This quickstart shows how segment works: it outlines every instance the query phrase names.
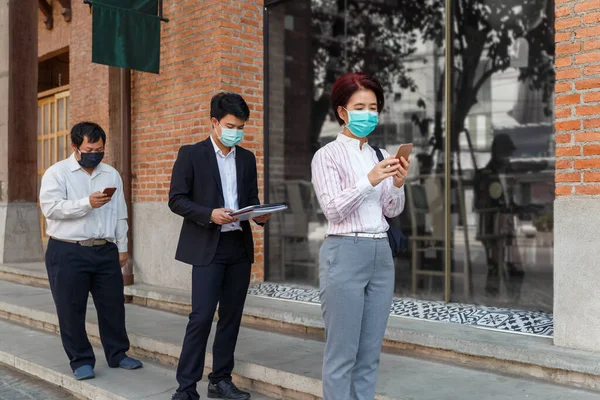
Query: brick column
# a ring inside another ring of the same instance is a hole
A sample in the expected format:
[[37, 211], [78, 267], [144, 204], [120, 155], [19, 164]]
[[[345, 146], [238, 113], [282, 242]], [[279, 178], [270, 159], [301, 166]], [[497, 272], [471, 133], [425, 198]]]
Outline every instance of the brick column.
[[0, 82], [0, 263], [8, 263], [42, 260], [42, 248], [37, 203], [37, 74], [38, 3], [34, 0], [8, 0], [0, 3]]
[[[265, 145], [263, 131], [264, 110], [263, 97], [264, 84], [263, 72], [263, 1], [257, 0], [220, 0], [216, 12], [228, 16], [228, 21], [222, 21], [218, 29], [213, 31], [218, 48], [217, 54], [219, 65], [216, 76], [218, 84], [214, 89], [240, 93], [248, 103], [251, 113], [250, 120], [245, 129], [245, 137], [242, 145], [255, 153], [257, 165], [259, 196], [264, 202], [264, 149]], [[264, 231], [253, 226], [255, 249], [255, 263], [252, 269], [252, 282], [264, 281]]]
[[600, 347], [600, 203], [600, 107], [600, 42], [600, 0], [556, 0], [556, 96], [555, 100], [556, 160], [556, 188], [554, 240], [555, 246], [554, 300], [555, 344], [561, 346], [599, 351]]
[[[132, 97], [133, 222], [135, 226], [134, 250], [136, 282], [178, 288], [190, 288], [189, 269], [183, 268], [173, 260], [182, 218], [171, 213], [166, 206], [172, 167], [181, 146], [206, 139], [211, 132], [209, 111], [211, 97], [220, 91], [232, 91], [241, 94], [248, 103], [251, 113], [242, 145], [256, 154], [260, 197], [264, 199], [263, 80], [263, 2], [259, 0], [182, 0], [176, 2], [170, 1], [164, 2], [164, 13], [172, 22], [162, 25], [161, 62], [161, 74], [157, 75], [137, 72], [133, 72]], [[255, 227], [255, 260], [252, 278], [255, 282], [264, 279], [263, 230]]]

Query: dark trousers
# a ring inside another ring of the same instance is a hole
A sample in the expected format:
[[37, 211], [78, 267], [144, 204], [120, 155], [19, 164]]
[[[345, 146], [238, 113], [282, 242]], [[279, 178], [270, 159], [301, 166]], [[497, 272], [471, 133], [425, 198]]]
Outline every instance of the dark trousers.
[[208, 379], [214, 383], [224, 380], [230, 380], [234, 365], [234, 354], [251, 274], [251, 264], [244, 243], [242, 231], [221, 233], [217, 250], [212, 263], [207, 266], [194, 266], [192, 273], [192, 310], [190, 314], [176, 375], [179, 385], [178, 392], [187, 392], [195, 399], [200, 398], [195, 386], [202, 378], [204, 369], [206, 348], [217, 304], [219, 304], [217, 329], [213, 346], [213, 369]]
[[50, 239], [46, 255], [46, 264], [50, 285], [58, 316], [62, 342], [73, 370], [85, 365], [95, 366], [95, 357], [85, 329], [86, 312], [89, 293], [91, 292], [97, 313], [100, 337], [109, 366], [117, 367], [129, 349], [129, 342], [125, 325], [124, 290], [117, 246], [111, 243], [101, 246], [87, 247]]

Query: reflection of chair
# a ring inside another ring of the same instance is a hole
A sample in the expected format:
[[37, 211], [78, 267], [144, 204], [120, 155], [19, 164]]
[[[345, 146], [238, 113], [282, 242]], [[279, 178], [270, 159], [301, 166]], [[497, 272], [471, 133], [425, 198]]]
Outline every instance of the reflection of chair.
[[[317, 264], [311, 255], [309, 249], [309, 222], [317, 220], [317, 203], [313, 187], [310, 182], [301, 180], [287, 180], [271, 186], [271, 201], [284, 202], [289, 206], [286, 211], [274, 214], [279, 229], [274, 240], [279, 240], [280, 268], [279, 279], [285, 280], [287, 267], [302, 268], [306, 271], [308, 280], [314, 280], [318, 274], [316, 272]], [[300, 247], [304, 247], [302, 251], [298, 251]]]
[[[432, 277], [445, 277], [445, 271], [438, 271], [426, 269], [419, 263], [419, 259], [425, 259], [424, 254], [429, 251], [441, 252], [445, 251], [445, 226], [444, 217], [445, 213], [443, 188], [441, 179], [437, 177], [427, 177], [423, 179], [423, 184], [414, 181], [406, 185], [408, 205], [411, 213], [411, 234], [410, 238], [412, 262], [412, 292], [416, 295], [418, 282], [421, 276], [429, 277], [429, 285], [431, 291]], [[460, 209], [459, 213], [462, 220], [462, 224], [465, 234], [465, 251], [463, 263], [463, 270], [459, 272], [451, 272], [451, 277], [462, 278], [465, 296], [470, 296], [471, 290], [471, 264], [467, 231], [466, 212], [462, 185], [459, 180], [457, 185]], [[455, 252], [454, 240], [450, 244]]]

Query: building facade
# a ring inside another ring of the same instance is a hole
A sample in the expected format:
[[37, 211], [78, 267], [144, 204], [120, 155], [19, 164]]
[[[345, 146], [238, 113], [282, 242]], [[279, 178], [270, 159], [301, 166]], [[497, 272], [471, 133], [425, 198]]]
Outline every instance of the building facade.
[[[218, 91], [236, 91], [249, 103], [251, 114], [243, 144], [257, 155], [260, 195], [264, 201], [288, 203], [289, 211], [274, 216], [266, 229], [255, 228], [256, 260], [252, 273], [255, 293], [314, 302], [318, 285], [318, 251], [327, 226], [310, 183], [310, 162], [314, 152], [341, 132], [330, 111], [329, 91], [336, 78], [346, 71], [363, 70], [378, 77], [386, 89], [386, 107], [370, 142], [394, 152], [401, 143], [415, 143], [410, 181], [406, 184], [407, 208], [398, 220], [410, 242], [408, 250], [396, 260], [396, 299], [393, 312], [400, 315], [468, 323], [459, 309], [468, 307], [479, 326], [554, 337], [556, 345], [600, 351], [600, 324], [583, 317], [598, 309], [595, 238], [600, 175], [599, 65], [600, 2], [593, 0], [513, 0], [466, 1], [447, 9], [441, 1], [390, 0], [371, 1], [333, 0], [164, 0], [164, 14], [171, 21], [162, 25], [160, 75], [132, 71], [127, 77], [119, 69], [91, 63], [91, 9], [80, 1], [47, 0], [47, 7], [30, 0], [10, 3], [0, 24], [8, 39], [0, 57], [6, 76], [0, 77], [5, 94], [0, 169], [1, 234], [1, 263], [42, 260], [44, 221], [36, 211], [36, 189], [45, 168], [69, 155], [69, 128], [82, 119], [100, 123], [108, 133], [108, 161], [124, 173], [130, 183], [133, 273], [136, 283], [174, 289], [190, 290], [190, 269], [173, 259], [181, 220], [167, 208], [170, 175], [179, 147], [205, 139], [210, 133], [209, 100]], [[458, 305], [442, 316], [437, 309], [445, 302]]]

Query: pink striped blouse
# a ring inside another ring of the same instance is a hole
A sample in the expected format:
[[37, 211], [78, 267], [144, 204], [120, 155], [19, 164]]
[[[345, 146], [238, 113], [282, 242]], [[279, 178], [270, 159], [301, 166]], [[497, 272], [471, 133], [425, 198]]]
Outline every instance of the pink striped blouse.
[[[337, 139], [318, 150], [312, 161], [312, 182], [320, 205], [329, 223], [327, 233], [329, 235], [352, 233], [386, 233], [389, 226], [384, 216], [395, 217], [402, 212], [405, 202], [404, 187], [398, 188], [393, 185], [393, 178], [388, 178], [374, 188], [368, 180], [368, 174], [378, 161], [377, 156], [373, 148], [365, 143], [361, 150], [359, 140], [340, 134]], [[381, 148], [384, 157], [390, 157], [387, 152]]]

